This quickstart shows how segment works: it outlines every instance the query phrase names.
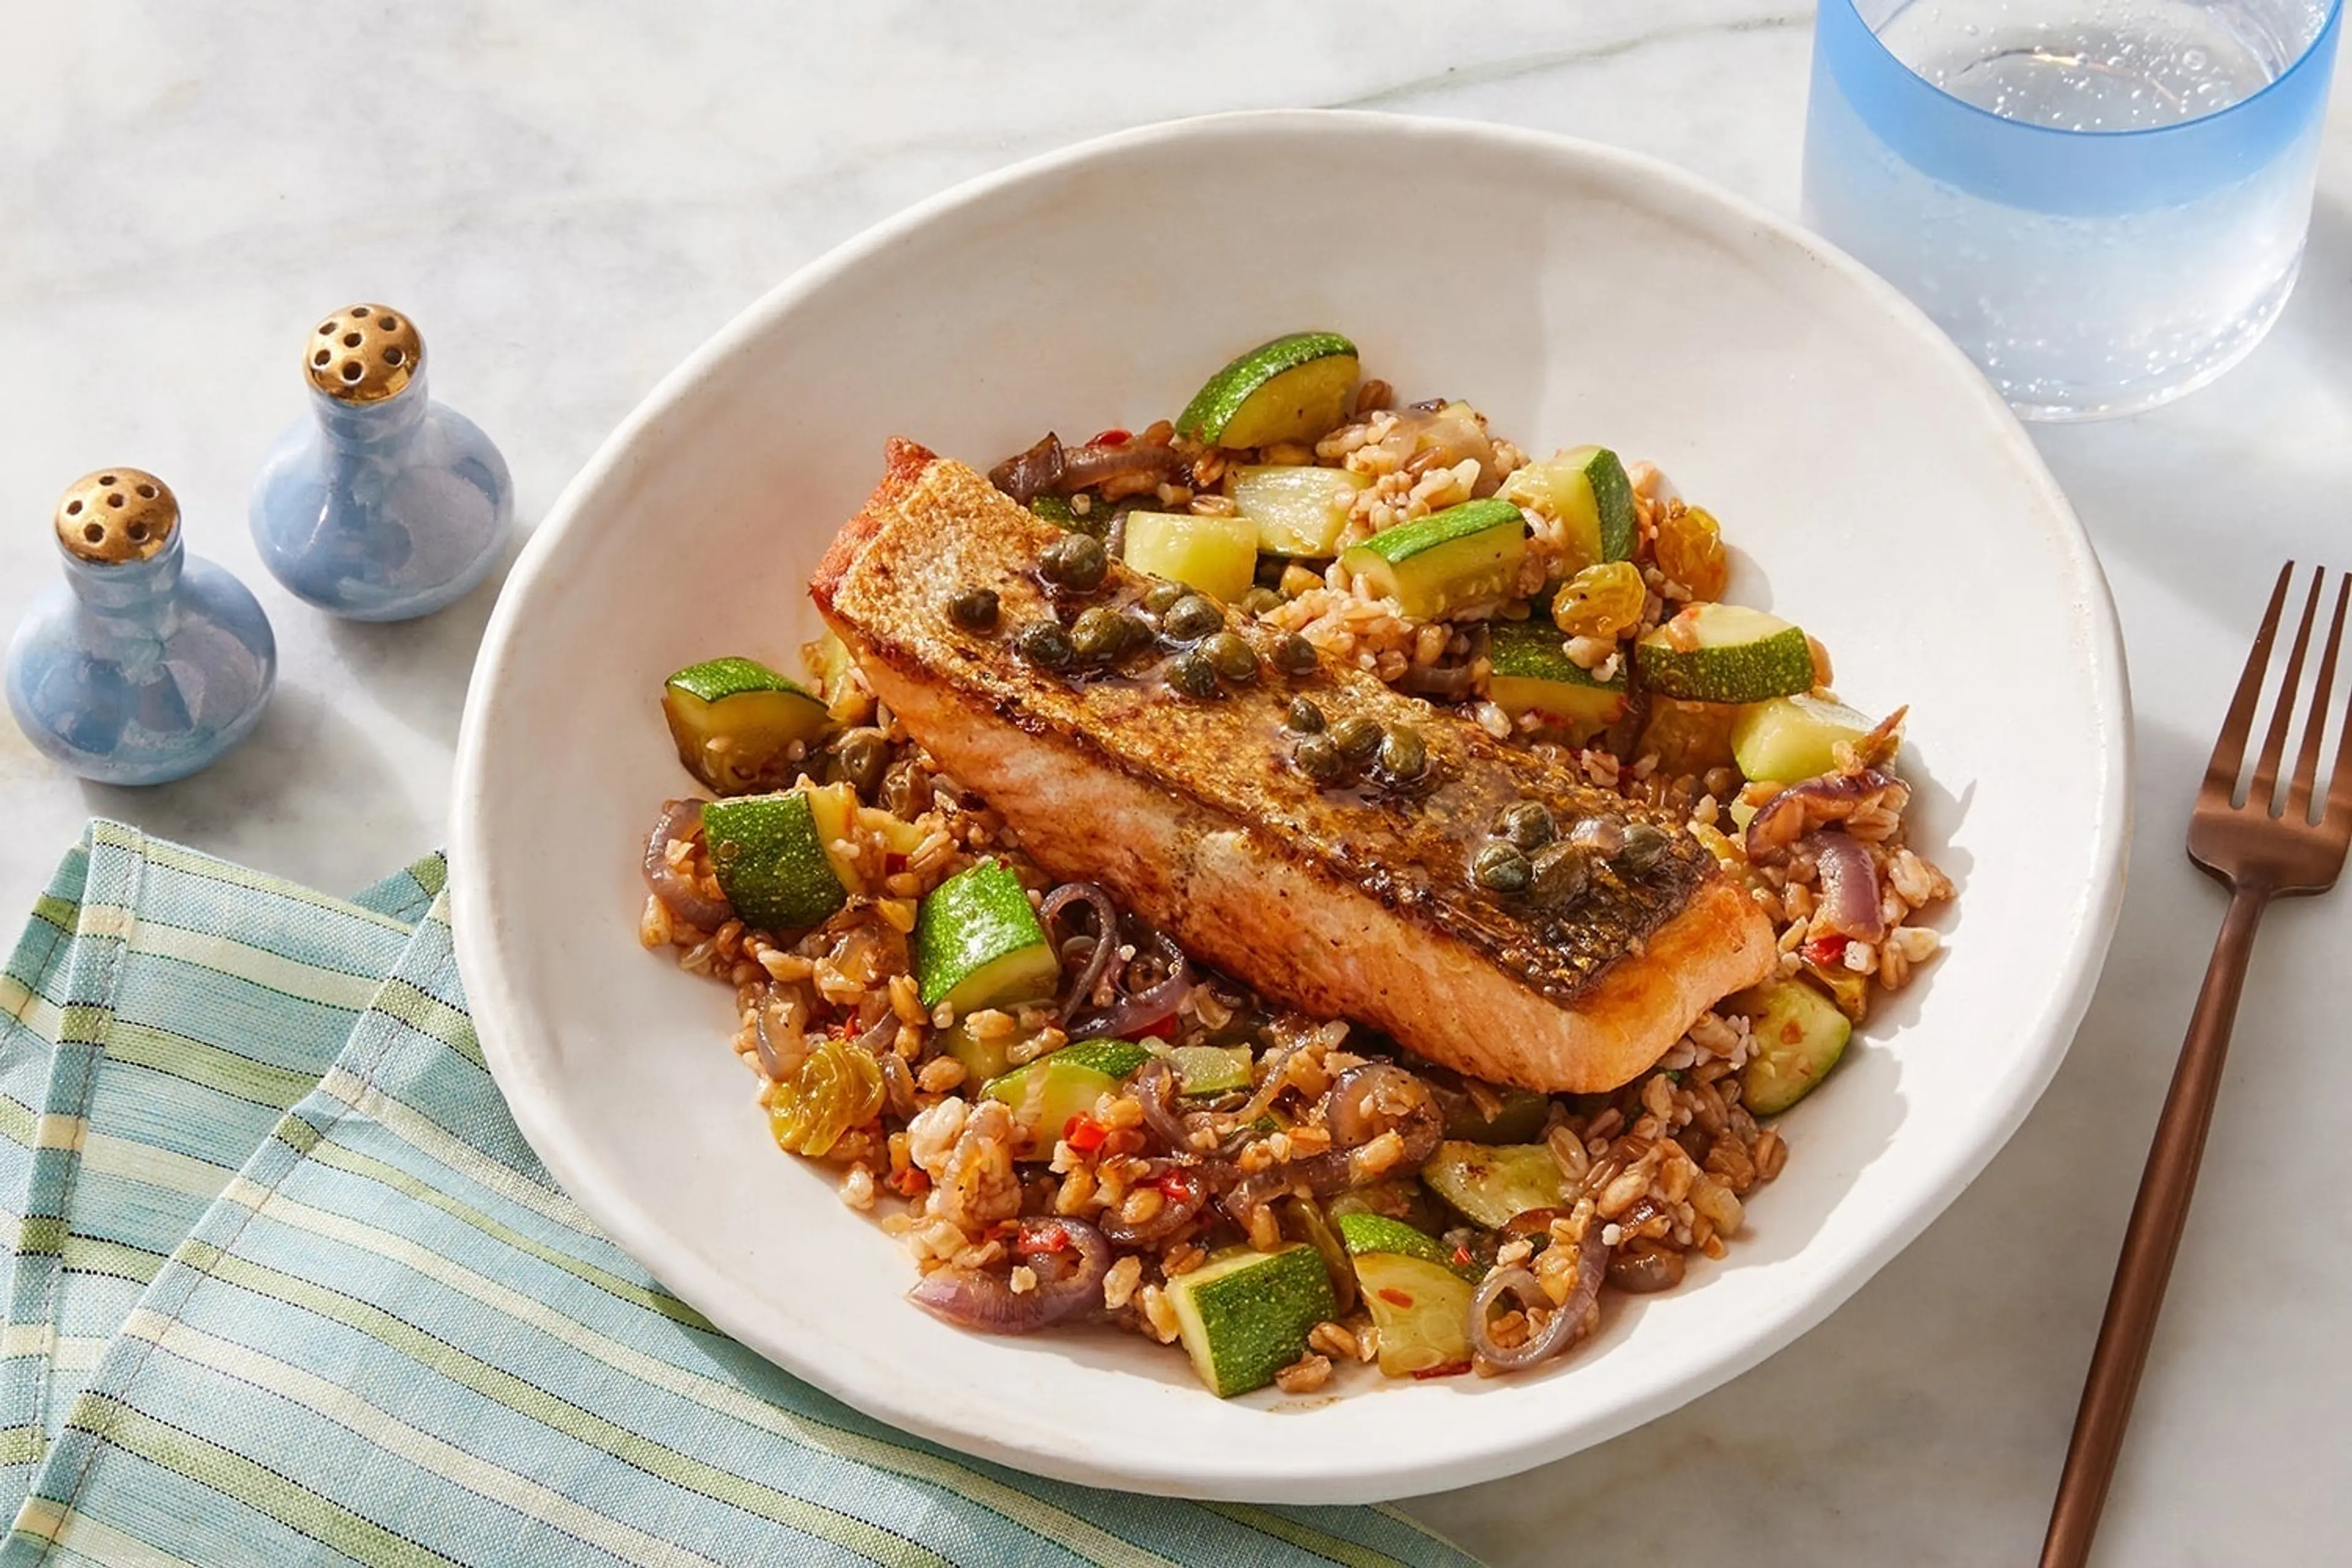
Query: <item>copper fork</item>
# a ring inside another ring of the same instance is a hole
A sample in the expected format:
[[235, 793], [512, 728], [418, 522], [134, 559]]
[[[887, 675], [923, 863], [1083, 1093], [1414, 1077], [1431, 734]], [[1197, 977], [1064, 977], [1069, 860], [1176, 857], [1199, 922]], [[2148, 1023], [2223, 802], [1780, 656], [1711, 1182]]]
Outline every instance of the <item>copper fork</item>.
[[2249, 959], [2261, 917], [2273, 897], [2324, 892], [2335, 884], [2352, 840], [2352, 721], [2345, 722], [2325, 795], [2319, 792], [2318, 773], [2352, 576], [2341, 580], [2293, 770], [2281, 800], [2280, 772], [2297, 711], [2303, 674], [2327, 576], [2316, 571], [2242, 804], [2236, 789], [2294, 570], [2291, 562], [2281, 573], [2199, 792], [2187, 842], [2190, 858], [2230, 888], [2231, 898], [2162, 1111], [2125, 1238], [2046, 1535], [2041, 1568], [2079, 1568], [2084, 1563], [2111, 1479], [2189, 1209]]

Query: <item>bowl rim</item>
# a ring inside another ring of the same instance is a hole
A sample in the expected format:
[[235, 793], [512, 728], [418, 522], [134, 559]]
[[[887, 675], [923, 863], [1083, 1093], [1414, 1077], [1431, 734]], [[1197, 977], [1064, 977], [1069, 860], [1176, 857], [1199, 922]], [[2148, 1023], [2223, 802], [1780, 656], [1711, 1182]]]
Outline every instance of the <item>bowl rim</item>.
[[[1759, 204], [1661, 159], [1576, 137], [1481, 121], [1360, 110], [1275, 108], [1168, 120], [1069, 144], [950, 185], [842, 241], [762, 294], [656, 383], [562, 490], [522, 551], [489, 617], [470, 679], [453, 774], [450, 907], [454, 942], [484, 1059], [521, 1131], [554, 1178], [605, 1235], [719, 1328], [786, 1371], [877, 1419], [962, 1453], [1079, 1484], [1233, 1500], [1339, 1503], [1407, 1497], [1496, 1479], [1621, 1436], [1732, 1380], [1815, 1328], [1940, 1215], [2007, 1142], [2058, 1071], [2093, 996], [2120, 910], [2131, 831], [2132, 710], [2121, 631], [2103, 571], [2082, 524], [2019, 421], [1969, 360], [1904, 294], [1825, 240]], [[1922, 1166], [1915, 1205], [1866, 1217], [1842, 1257], [1817, 1264], [1811, 1288], [1776, 1302], [1602, 1415], [1579, 1411], [1532, 1432], [1520, 1423], [1497, 1423], [1497, 1436], [1446, 1454], [1336, 1474], [1308, 1463], [1208, 1472], [1126, 1446], [1117, 1459], [988, 1438], [931, 1418], [912, 1379], [897, 1389], [849, 1384], [814, 1347], [779, 1342], [735, 1302], [740, 1291], [722, 1271], [668, 1244], [667, 1229], [604, 1167], [554, 1109], [543, 1053], [520, 1043], [539, 1027], [499, 957], [499, 881], [486, 837], [485, 769], [500, 678], [517, 646], [523, 605], [555, 568], [585, 500], [624, 472], [638, 437], [689, 395], [709, 368], [742, 349], [813, 293], [932, 221], [1013, 187], [1171, 141], [1312, 132], [1459, 140], [1580, 161], [1716, 209], [1805, 253], [1952, 371], [1991, 416], [2002, 447], [2039, 494], [2061, 562], [2070, 571], [2082, 657], [2104, 731], [2091, 878], [2072, 901], [2068, 954], [2052, 1005], [2031, 1026], [2042, 1043], [1986, 1095], [1991, 1112], [1974, 1134]]]

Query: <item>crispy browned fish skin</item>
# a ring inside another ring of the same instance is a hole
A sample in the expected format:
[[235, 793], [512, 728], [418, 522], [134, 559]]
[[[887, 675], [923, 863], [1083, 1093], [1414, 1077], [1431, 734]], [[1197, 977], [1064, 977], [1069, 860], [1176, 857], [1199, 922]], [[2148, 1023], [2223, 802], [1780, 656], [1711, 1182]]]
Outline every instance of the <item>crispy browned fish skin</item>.
[[[1431, 758], [1426, 785], [1414, 799], [1369, 799], [1318, 789], [1289, 766], [1281, 714], [1298, 686], [1275, 676], [1214, 702], [1176, 699], [1154, 679], [1076, 681], [1036, 670], [1013, 656], [1008, 633], [1048, 608], [1033, 563], [1057, 533], [969, 468], [907, 441], [891, 442], [884, 481], [834, 542], [811, 584], [812, 595], [881, 698], [950, 773], [982, 790], [1039, 864], [1056, 875], [1097, 879], [1193, 952], [1304, 1011], [1371, 1023], [1419, 1055], [1482, 1078], [1542, 1090], [1590, 1092], [1620, 1085], [1650, 1066], [1709, 1004], [1769, 973], [1776, 954], [1769, 921], [1697, 842], [1681, 832], [1660, 871], [1631, 886], [1604, 869], [1564, 921], [1483, 892], [1467, 878], [1468, 860], [1503, 805], [1540, 798], [1563, 817], [1629, 815], [1625, 801], [1351, 668], [1328, 667], [1304, 686], [1330, 713], [1418, 725]], [[996, 589], [1003, 617], [996, 634], [967, 633], [945, 616], [946, 599], [967, 584]], [[1146, 582], [1117, 565], [1097, 600], [1132, 597]]]

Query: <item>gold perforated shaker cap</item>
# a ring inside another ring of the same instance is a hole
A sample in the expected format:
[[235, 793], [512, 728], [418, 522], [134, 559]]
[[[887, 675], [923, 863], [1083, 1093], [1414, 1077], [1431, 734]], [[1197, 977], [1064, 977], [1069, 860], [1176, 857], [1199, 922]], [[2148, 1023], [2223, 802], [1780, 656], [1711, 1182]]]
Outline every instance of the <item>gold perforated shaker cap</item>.
[[365, 404], [383, 400], [400, 393], [421, 369], [424, 349], [420, 334], [406, 314], [379, 304], [356, 304], [324, 319], [316, 329], [306, 351], [305, 370], [313, 387], [342, 402]]
[[152, 474], [128, 467], [96, 470], [75, 482], [60, 499], [54, 521], [59, 541], [69, 552], [88, 562], [111, 563], [148, 559], [158, 553], [175, 532], [180, 520], [179, 506], [172, 490]]

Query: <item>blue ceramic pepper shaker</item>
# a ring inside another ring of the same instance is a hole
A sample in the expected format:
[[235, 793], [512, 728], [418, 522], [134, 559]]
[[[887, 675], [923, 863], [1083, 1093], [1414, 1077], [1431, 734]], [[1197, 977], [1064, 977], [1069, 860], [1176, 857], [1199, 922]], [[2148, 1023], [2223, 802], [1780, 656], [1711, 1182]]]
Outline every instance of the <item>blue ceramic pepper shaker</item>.
[[512, 516], [512, 486], [506, 462], [488, 437], [467, 419], [426, 396], [424, 344], [413, 320], [382, 305], [361, 303], [329, 317], [315, 330], [305, 357], [313, 417], [296, 422], [273, 445], [252, 490], [248, 521], [263, 562], [290, 592], [319, 608], [356, 620], [388, 621], [424, 616], [455, 602], [480, 581], [495, 563]]
[[208, 764], [253, 729], [274, 688], [277, 649], [269, 624], [251, 593], [227, 571], [184, 552], [178, 502], [163, 481], [144, 471], [118, 467], [84, 476], [61, 499], [54, 521], [67, 578], [36, 601], [10, 642], [6, 661], [6, 694], [16, 722], [39, 750], [82, 777], [114, 784], [149, 784], [183, 777]]

